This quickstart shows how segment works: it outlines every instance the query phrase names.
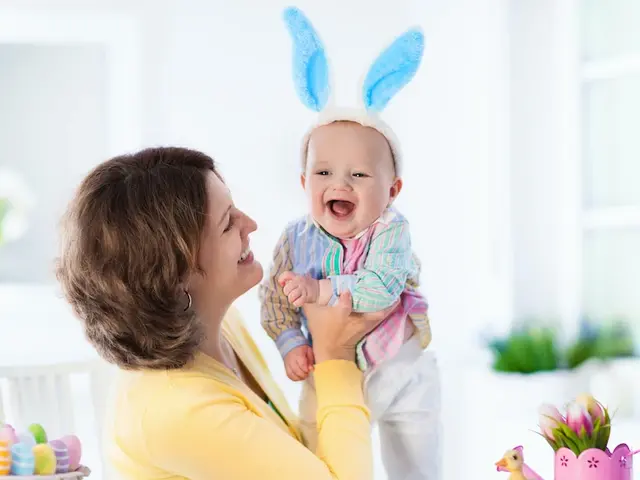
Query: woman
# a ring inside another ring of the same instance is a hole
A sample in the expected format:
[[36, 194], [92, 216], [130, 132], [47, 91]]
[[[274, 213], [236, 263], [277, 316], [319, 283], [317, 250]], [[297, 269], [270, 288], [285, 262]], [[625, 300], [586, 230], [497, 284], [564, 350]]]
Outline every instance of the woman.
[[350, 313], [350, 298], [342, 298], [338, 307], [307, 310], [316, 361], [314, 372], [318, 399], [318, 444], [316, 456], [302, 445], [296, 421], [268, 371], [267, 366], [237, 314], [229, 310], [233, 301], [261, 281], [262, 267], [252, 257], [248, 235], [256, 229], [256, 223], [233, 205], [230, 193], [215, 168], [213, 160], [202, 153], [180, 148], [154, 148], [108, 160], [92, 171], [81, 184], [69, 208], [57, 274], [67, 298], [83, 322], [87, 337], [105, 359], [120, 367], [110, 419], [106, 426], [106, 458], [118, 479], [296, 479], [372, 479], [372, 461], [369, 419], [362, 392], [362, 375], [354, 363], [356, 343], [384, 317], [386, 312], [363, 317]]

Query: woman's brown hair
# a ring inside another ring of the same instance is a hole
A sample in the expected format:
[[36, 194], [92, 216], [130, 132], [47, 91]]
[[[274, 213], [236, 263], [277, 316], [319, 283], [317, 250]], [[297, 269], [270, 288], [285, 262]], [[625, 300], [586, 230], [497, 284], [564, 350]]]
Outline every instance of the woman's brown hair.
[[197, 259], [200, 240], [205, 224], [207, 197], [206, 176], [215, 170], [213, 159], [203, 153], [183, 148], [150, 148], [137, 153], [115, 157], [97, 166], [81, 183], [64, 218], [62, 237], [62, 250], [56, 273], [66, 298], [82, 321], [88, 339], [106, 360], [126, 369], [169, 369], [184, 366], [192, 357], [202, 337], [202, 329], [191, 309], [184, 311], [188, 303], [181, 283], [190, 272], [197, 270]]

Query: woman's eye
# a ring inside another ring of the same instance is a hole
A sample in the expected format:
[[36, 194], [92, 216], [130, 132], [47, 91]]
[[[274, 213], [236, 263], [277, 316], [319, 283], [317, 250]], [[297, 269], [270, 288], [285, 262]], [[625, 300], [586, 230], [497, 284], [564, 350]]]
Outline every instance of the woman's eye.
[[329, 172], [325, 170], [321, 170], [323, 171], [319, 171], [318, 170], [317, 175], [323, 176], [325, 176], [329, 175]]
[[229, 220], [228, 224], [225, 228], [224, 231], [225, 233], [229, 231], [233, 226], [234, 223], [232, 217], [230, 217]]

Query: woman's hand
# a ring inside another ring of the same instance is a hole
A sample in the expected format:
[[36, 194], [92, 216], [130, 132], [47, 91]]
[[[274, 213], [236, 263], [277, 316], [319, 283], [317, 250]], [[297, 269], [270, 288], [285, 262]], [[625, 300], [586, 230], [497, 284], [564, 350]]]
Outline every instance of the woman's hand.
[[316, 363], [333, 359], [342, 359], [351, 361], [355, 360], [355, 349], [359, 341], [376, 327], [397, 307], [397, 303], [384, 311], [364, 314], [352, 312], [352, 299], [350, 293], [346, 292], [340, 296], [339, 300], [334, 307], [321, 306], [314, 304], [308, 304], [303, 307], [308, 323], [309, 332], [313, 340], [313, 347]]

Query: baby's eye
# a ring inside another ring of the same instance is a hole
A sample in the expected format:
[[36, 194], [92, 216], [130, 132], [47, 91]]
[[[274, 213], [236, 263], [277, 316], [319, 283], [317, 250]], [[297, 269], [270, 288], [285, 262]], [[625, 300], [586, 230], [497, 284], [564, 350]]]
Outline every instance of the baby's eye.
[[329, 175], [329, 171], [325, 170], [321, 170], [316, 173], [318, 175], [325, 176]]
[[354, 177], [359, 178], [364, 178], [370, 176], [366, 174], [361, 172], [357, 172], [353, 174]]

